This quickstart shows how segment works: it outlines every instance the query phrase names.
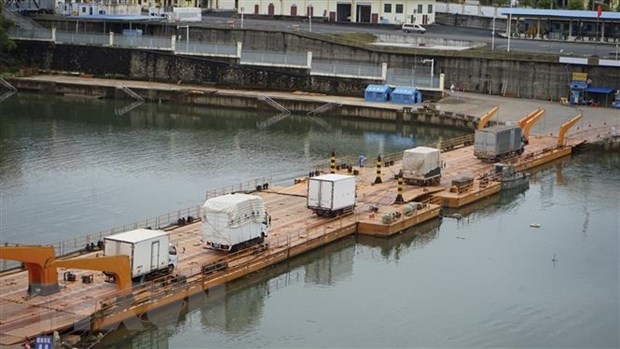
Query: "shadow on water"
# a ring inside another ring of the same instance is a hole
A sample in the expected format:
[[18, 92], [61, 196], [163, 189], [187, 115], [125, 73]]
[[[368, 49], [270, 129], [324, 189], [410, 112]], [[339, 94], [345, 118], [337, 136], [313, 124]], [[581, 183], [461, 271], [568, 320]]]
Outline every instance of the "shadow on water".
[[351, 276], [353, 272], [353, 263], [355, 255], [356, 240], [351, 235], [321, 248], [291, 259], [275, 266], [264, 269], [223, 285], [217, 286], [164, 308], [148, 312], [140, 317], [139, 328], [135, 324], [128, 326], [121, 326], [105, 336], [94, 348], [169, 348], [169, 337], [196, 326], [194, 322], [198, 319], [204, 332], [226, 332], [239, 333], [256, 325], [262, 317], [265, 300], [280, 289], [297, 285], [332, 285]]

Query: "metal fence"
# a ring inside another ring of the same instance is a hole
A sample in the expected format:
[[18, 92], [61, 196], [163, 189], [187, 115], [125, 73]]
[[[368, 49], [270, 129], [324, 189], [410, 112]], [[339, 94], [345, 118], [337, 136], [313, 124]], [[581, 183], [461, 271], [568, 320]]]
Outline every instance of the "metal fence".
[[439, 88], [439, 77], [435, 76], [431, 78], [431, 71], [430, 67], [417, 67], [412, 69], [394, 68], [388, 69], [387, 73], [386, 84], [398, 86], [409, 86], [419, 88]]
[[308, 67], [308, 53], [273, 53], [261, 51], [242, 51], [241, 56], [241, 64], [258, 64], [279, 65]]
[[29, 30], [18, 28], [12, 28], [7, 31], [7, 35], [11, 38], [20, 39], [45, 40], [52, 41], [52, 31], [47, 29], [27, 29]]
[[55, 42], [62, 43], [66, 43], [82, 45], [109, 45], [109, 35], [101, 34], [92, 34], [76, 33], [60, 32], [56, 32], [56, 38]]
[[179, 54], [201, 55], [224, 56], [230, 56], [237, 57], [237, 44], [210, 44], [197, 41], [190, 41], [182, 40], [176, 42], [175, 52]]
[[362, 77], [374, 79], [383, 79], [382, 72], [382, 67], [379, 65], [355, 64], [351, 64], [335, 63], [331, 61], [325, 61], [313, 60], [311, 74], [316, 75], [338, 75]]

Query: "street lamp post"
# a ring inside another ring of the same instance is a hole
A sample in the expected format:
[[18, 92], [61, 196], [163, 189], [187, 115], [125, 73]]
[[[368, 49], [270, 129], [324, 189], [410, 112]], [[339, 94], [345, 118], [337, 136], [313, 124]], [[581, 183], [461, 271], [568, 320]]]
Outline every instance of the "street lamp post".
[[495, 12], [493, 16], [492, 29], [492, 50], [494, 50], [495, 46], [495, 25], [496, 19]]
[[430, 78], [430, 87], [433, 87], [434, 71], [434, 59], [425, 59], [421, 62], [424, 63], [431, 63]]
[[189, 52], [189, 25], [186, 25], [182, 26], [177, 26], [177, 29], [185, 28], [186, 30], [186, 52]]
[[313, 8], [311, 3], [309, 3], [307, 8], [309, 23], [309, 32], [312, 32], [312, 10]]
[[243, 26], [244, 18], [244, 7], [242, 7], [240, 8], [241, 14], [241, 29], [243, 29], [244, 25]]
[[510, 1], [510, 9], [508, 23], [508, 35], [507, 48], [507, 52], [510, 52], [510, 48], [511, 36], [512, 36], [511, 32], [512, 14], [512, 0], [508, 0]]

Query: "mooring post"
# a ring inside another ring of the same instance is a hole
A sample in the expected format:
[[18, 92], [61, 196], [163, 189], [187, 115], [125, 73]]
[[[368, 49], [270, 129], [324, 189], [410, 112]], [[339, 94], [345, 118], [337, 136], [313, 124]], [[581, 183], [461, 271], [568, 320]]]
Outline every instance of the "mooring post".
[[374, 184], [377, 184], [382, 183], [381, 174], [381, 170], [382, 160], [380, 155], [379, 154], [377, 158], [376, 171], [376, 178], [374, 182]]
[[403, 204], [404, 202], [403, 195], [402, 197], [403, 189], [403, 173], [401, 169], [398, 174], [398, 187], [397, 194], [398, 192], [395, 202], [395, 204]]

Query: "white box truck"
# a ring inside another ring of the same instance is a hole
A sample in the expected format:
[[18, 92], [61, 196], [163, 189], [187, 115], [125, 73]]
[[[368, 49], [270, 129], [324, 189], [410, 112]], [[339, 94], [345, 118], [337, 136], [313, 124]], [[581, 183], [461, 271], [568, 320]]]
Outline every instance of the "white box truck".
[[104, 255], [111, 256], [125, 255], [129, 256], [132, 280], [142, 279], [142, 280], [167, 274], [177, 267], [177, 257], [176, 248], [170, 242], [169, 233], [162, 230], [140, 229], [129, 231], [108, 236], [104, 238]]
[[343, 214], [351, 213], [355, 207], [356, 187], [355, 176], [336, 174], [327, 174], [309, 178], [307, 192], [307, 207], [312, 210], [319, 216], [333, 217]]
[[436, 185], [440, 183], [441, 175], [441, 169], [440, 150], [435, 148], [420, 146], [415, 148], [405, 150], [403, 154], [402, 170], [403, 176], [403, 180], [408, 184], [423, 186], [426, 185]]
[[257, 244], [262, 243], [267, 235], [271, 220], [265, 209], [263, 199], [259, 196], [241, 193], [234, 193], [216, 197], [206, 200], [201, 210], [202, 226], [202, 235], [207, 248], [232, 252]]

